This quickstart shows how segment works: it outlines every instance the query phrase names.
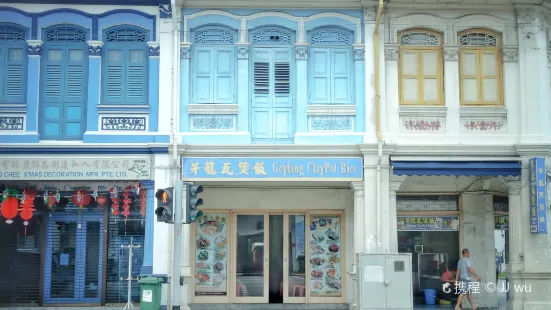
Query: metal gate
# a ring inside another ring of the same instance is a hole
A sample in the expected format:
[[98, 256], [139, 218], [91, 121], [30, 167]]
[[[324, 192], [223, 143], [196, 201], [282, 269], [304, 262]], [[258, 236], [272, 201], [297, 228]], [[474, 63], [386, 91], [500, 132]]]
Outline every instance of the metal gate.
[[43, 299], [45, 304], [77, 304], [81, 303], [92, 304], [100, 304], [102, 288], [103, 226], [103, 213], [98, 210], [83, 210], [79, 212], [71, 212], [71, 206], [67, 205], [67, 212], [54, 212], [46, 218], [46, 237], [44, 267], [44, 294]]

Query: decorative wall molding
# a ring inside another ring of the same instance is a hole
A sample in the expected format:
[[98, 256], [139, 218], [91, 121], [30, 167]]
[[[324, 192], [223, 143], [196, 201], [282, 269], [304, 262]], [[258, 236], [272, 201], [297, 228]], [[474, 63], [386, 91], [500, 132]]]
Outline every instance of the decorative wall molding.
[[518, 47], [502, 47], [502, 61], [505, 62], [518, 62], [519, 58], [519, 52]]
[[307, 105], [307, 116], [329, 116], [333, 115], [350, 116], [356, 116], [356, 105]]
[[0, 116], [0, 131], [20, 131], [24, 130], [25, 126], [25, 117], [23, 116]]
[[198, 115], [233, 115], [238, 114], [238, 104], [188, 104], [187, 107], [188, 114], [193, 115], [193, 114]]
[[415, 132], [440, 131], [443, 126], [440, 120], [436, 119], [424, 118], [413, 119], [405, 118], [401, 119], [403, 128], [407, 131]]
[[526, 26], [530, 26], [537, 27], [539, 31], [544, 31], [547, 26], [547, 23], [545, 18], [545, 14], [543, 11], [535, 9], [518, 9], [517, 12], [517, 24], [519, 28], [525, 28]]
[[460, 107], [461, 129], [462, 132], [504, 132], [507, 128], [507, 111], [505, 107]]
[[376, 19], [378, 11], [378, 7], [376, 6], [372, 6], [368, 7], [363, 10], [364, 22], [369, 21], [376, 21]]
[[159, 57], [160, 55], [160, 42], [147, 42], [147, 43], [149, 47], [149, 57]]
[[211, 115], [190, 115], [190, 131], [237, 131], [236, 122], [236, 115], [219, 115], [213, 114]]
[[477, 119], [462, 119], [462, 127], [467, 131], [477, 131], [481, 132], [494, 131], [500, 131], [505, 125], [501, 120], [497, 119], [493, 120]]
[[41, 56], [41, 47], [43, 43], [43, 41], [39, 40], [27, 40], [28, 47], [27, 52], [28, 56]]
[[447, 108], [446, 106], [400, 106], [399, 109], [400, 125], [401, 131], [406, 132], [445, 132]]
[[354, 45], [353, 48], [354, 56], [354, 60], [364, 60], [365, 58], [365, 48], [363, 44], [359, 45]]
[[161, 19], [168, 19], [172, 18], [172, 9], [171, 4], [159, 4], [159, 14]]
[[189, 44], [183, 45], [185, 44], [181, 44], [180, 51], [180, 58], [183, 59], [190, 59], [191, 53], [191, 48]]
[[354, 131], [355, 126], [354, 123], [354, 116], [338, 116], [332, 115], [330, 116], [314, 116], [308, 117], [309, 130], [310, 132], [321, 131]]
[[308, 50], [309, 52], [308, 45], [301, 44], [303, 45], [295, 45], [295, 55], [297, 60], [304, 60], [308, 59]]
[[101, 57], [102, 55], [102, 51], [103, 41], [99, 41], [91, 40], [92, 41], [87, 41], [88, 45], [88, 55], [91, 56]]
[[147, 131], [147, 116], [116, 116], [112, 115], [108, 116], [100, 116], [101, 131]]
[[398, 46], [394, 45], [385, 45], [384, 52], [385, 60], [388, 61], [397, 61], [399, 56], [399, 50]]
[[304, 24], [317, 19], [328, 18], [336, 18], [344, 20], [349, 24], [355, 25], [355, 43], [361, 43], [363, 35], [362, 30], [361, 18], [354, 17], [343, 13], [333, 12], [324, 12], [312, 15], [307, 17], [295, 16], [287, 13], [274, 11], [265, 11], [248, 15], [237, 15], [223, 10], [213, 9], [207, 9], [188, 15], [182, 15], [184, 36], [183, 42], [189, 43], [189, 21], [193, 19], [205, 16], [214, 15], [224, 16], [239, 21], [241, 26], [239, 30], [241, 35], [240, 42], [246, 42], [249, 31], [247, 27], [248, 22], [259, 18], [274, 17], [283, 18], [295, 22], [299, 27], [299, 33], [296, 34], [297, 42], [300, 43], [304, 43], [305, 33], [305, 29]]
[[237, 46], [237, 55], [238, 59], [247, 59], [249, 58], [250, 46], [248, 43], [238, 43]]
[[459, 50], [458, 47], [444, 47], [444, 60], [447, 61], [458, 61]]

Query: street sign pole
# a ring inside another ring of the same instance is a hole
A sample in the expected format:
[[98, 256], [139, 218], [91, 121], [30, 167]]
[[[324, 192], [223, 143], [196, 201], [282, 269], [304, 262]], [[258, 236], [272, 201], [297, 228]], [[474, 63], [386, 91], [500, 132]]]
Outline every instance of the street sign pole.
[[180, 281], [181, 277], [181, 266], [180, 266], [182, 243], [182, 216], [183, 198], [182, 200], [183, 185], [183, 181], [175, 181], [174, 192], [175, 192], [174, 215], [173, 238], [174, 236], [173, 249], [173, 253], [172, 288], [172, 310], [180, 310], [180, 301], [181, 285]]

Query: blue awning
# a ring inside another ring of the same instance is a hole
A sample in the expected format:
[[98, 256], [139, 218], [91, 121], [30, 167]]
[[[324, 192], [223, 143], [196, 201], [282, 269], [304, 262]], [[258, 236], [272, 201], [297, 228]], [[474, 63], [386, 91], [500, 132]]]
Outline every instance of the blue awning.
[[417, 176], [500, 176], [504, 177], [511, 176], [520, 176], [521, 172], [521, 161], [392, 161], [391, 164], [394, 175]]

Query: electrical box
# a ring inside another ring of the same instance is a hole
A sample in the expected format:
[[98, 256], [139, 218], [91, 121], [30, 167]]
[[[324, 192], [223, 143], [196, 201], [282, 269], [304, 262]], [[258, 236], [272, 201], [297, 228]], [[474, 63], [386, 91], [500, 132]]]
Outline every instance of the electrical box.
[[413, 310], [412, 258], [411, 253], [391, 254], [373, 254], [359, 253], [357, 257], [356, 285], [357, 307], [358, 310], [380, 310], [384, 309], [407, 310]]

